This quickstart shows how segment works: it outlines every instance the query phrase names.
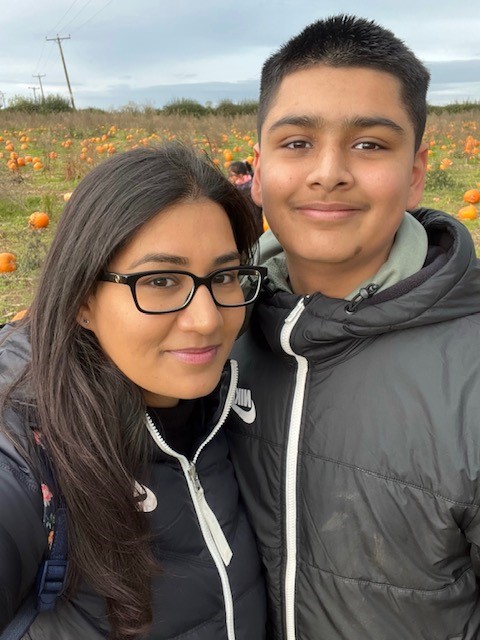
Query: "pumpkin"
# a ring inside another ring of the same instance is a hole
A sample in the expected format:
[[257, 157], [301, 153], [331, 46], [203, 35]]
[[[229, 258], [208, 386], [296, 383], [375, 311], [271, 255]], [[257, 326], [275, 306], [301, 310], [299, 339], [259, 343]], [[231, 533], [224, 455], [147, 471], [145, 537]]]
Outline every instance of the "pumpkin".
[[470, 189], [466, 191], [463, 195], [463, 201], [471, 204], [475, 204], [480, 202], [480, 192], [479, 190], [474, 188], [475, 189]]
[[16, 258], [14, 254], [8, 252], [0, 253], [0, 273], [5, 273], [12, 272], [16, 270]]
[[30, 215], [28, 222], [30, 227], [34, 229], [39, 229], [44, 228], [48, 226], [50, 220], [48, 215], [44, 212], [37, 211]]
[[27, 312], [29, 310], [27, 309], [23, 309], [15, 314], [12, 318], [11, 321], [14, 322], [19, 320], [23, 318]]
[[43, 168], [43, 164], [39, 161], [38, 162], [34, 162], [33, 167], [34, 170], [37, 171], [41, 170]]
[[457, 216], [461, 220], [473, 220], [477, 218], [478, 212], [476, 208], [472, 203], [468, 205], [463, 207], [459, 209]]

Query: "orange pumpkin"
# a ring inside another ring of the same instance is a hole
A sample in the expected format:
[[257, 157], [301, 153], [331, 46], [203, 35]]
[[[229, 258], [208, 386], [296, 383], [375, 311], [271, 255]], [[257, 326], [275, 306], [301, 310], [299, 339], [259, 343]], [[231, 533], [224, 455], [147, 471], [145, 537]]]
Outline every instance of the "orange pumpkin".
[[37, 171], [41, 170], [43, 168], [43, 164], [39, 161], [38, 162], [34, 162], [33, 167], [34, 170]]
[[15, 314], [11, 320], [12, 322], [17, 321], [23, 318], [27, 312], [29, 310], [27, 309], [23, 309]]
[[29, 226], [34, 229], [39, 229], [44, 228], [48, 226], [50, 220], [48, 215], [44, 212], [37, 211], [30, 215], [29, 220]]
[[5, 273], [12, 272], [16, 270], [16, 258], [14, 254], [8, 252], [0, 253], [0, 273]]
[[477, 218], [478, 212], [476, 208], [472, 203], [468, 205], [463, 207], [459, 209], [457, 216], [460, 220], [473, 220]]
[[463, 195], [463, 201], [471, 204], [475, 204], [480, 202], [480, 192], [479, 190], [474, 188], [475, 189], [470, 189], [466, 191]]

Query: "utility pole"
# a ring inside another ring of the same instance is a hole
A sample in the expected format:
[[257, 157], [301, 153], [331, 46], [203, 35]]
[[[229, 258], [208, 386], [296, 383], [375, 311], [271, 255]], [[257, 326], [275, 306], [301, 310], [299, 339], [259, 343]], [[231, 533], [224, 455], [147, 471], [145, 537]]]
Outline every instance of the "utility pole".
[[38, 87], [34, 86], [29, 86], [28, 88], [32, 90], [33, 90], [34, 97], [34, 101], [35, 103], [37, 102], [36, 93], [37, 89], [38, 91]]
[[32, 74], [32, 77], [36, 77], [38, 78], [41, 92], [42, 100], [42, 104], [45, 100], [44, 93], [41, 79], [43, 76], [44, 78], [46, 74]]
[[5, 94], [3, 91], [0, 91], [0, 98], [2, 103], [2, 107], [4, 108], [6, 107]]
[[64, 69], [67, 84], [70, 95], [71, 102], [73, 110], [75, 110], [74, 98], [69, 79], [66, 65], [61, 44], [62, 40], [70, 39], [70, 35], [67, 37], [61, 37], [57, 34], [57, 38], [50, 38], [46, 37], [46, 41], [56, 41], [59, 47], [61, 57]]

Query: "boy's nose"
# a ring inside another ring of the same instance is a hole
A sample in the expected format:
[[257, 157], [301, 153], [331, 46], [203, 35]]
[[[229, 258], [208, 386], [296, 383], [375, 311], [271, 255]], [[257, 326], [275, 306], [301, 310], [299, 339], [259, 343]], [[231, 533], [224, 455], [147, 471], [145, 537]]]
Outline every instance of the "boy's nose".
[[328, 148], [323, 148], [312, 160], [307, 179], [309, 186], [314, 187], [318, 185], [322, 187], [325, 191], [330, 192], [336, 188], [350, 185], [353, 181], [353, 177], [351, 172], [344, 152], [340, 149], [333, 147]]

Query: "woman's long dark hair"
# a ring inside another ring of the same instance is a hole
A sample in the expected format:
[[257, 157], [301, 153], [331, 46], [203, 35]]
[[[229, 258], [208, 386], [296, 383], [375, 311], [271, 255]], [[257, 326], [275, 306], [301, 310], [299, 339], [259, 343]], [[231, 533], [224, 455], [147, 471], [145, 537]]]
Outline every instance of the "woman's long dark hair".
[[238, 249], [245, 261], [249, 261], [256, 235], [254, 218], [238, 190], [207, 160], [181, 144], [174, 143], [158, 148], [140, 148], [114, 156], [91, 171], [76, 188], [59, 221], [25, 325], [30, 334], [32, 355], [27, 375], [34, 399], [39, 428], [68, 508], [69, 528], [70, 592], [83, 579], [106, 599], [112, 638], [133, 638], [146, 632], [152, 620], [151, 599], [151, 579], [157, 569], [150, 545], [147, 521], [134, 499], [134, 480], [145, 463], [148, 438], [145, 426], [145, 404], [139, 389], [121, 373], [101, 349], [94, 334], [82, 328], [77, 321], [80, 306], [95, 289], [97, 280], [119, 249], [125, 246], [140, 227], [168, 206], [185, 201], [208, 198], [222, 206], [229, 217]]

